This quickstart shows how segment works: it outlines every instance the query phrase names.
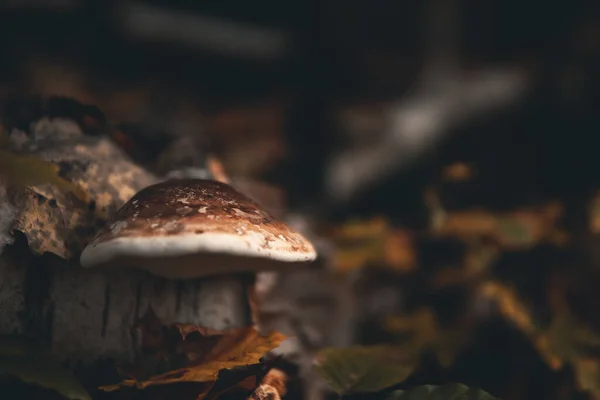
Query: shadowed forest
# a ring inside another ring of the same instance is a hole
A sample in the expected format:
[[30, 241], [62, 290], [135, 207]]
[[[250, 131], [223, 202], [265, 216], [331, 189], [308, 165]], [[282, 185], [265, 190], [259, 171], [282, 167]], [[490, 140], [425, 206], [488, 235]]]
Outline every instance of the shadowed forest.
[[600, 3], [578, 0], [558, 6], [545, 2], [447, 0], [280, 2], [89, 1], [0, 1], [0, 6], [0, 323], [0, 399], [79, 400], [252, 400], [407, 399], [600, 400], [600, 160], [598, 154], [600, 123]]

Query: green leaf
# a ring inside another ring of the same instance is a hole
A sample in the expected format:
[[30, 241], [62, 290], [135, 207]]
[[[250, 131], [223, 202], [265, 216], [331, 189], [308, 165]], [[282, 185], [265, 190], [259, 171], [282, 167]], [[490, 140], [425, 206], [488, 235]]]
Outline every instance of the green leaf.
[[470, 388], [462, 384], [456, 383], [439, 386], [429, 385], [420, 386], [409, 390], [399, 390], [392, 392], [388, 397], [387, 395], [386, 400], [499, 400], [499, 399], [480, 389]]
[[386, 346], [355, 346], [347, 348], [327, 348], [319, 351], [314, 369], [331, 387], [334, 391], [341, 395], [353, 393], [376, 392], [404, 381], [415, 369], [416, 363], [412, 358], [408, 356], [406, 351], [396, 347]]
[[45, 349], [35, 344], [12, 338], [0, 338], [0, 375], [6, 375], [15, 377], [26, 383], [36, 385], [48, 389], [56, 391], [64, 397], [71, 400], [91, 400], [90, 396], [87, 392], [71, 373], [54, 360]]

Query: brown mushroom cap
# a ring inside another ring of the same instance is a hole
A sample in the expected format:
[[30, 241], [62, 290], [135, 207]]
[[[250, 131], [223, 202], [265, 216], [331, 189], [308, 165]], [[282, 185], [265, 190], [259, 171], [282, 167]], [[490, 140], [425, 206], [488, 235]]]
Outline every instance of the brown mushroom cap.
[[155, 274], [169, 277], [190, 278], [222, 273], [265, 270], [280, 268], [283, 263], [306, 263], [314, 260], [317, 256], [313, 245], [305, 238], [282, 222], [273, 218], [254, 202], [228, 185], [217, 181], [194, 179], [168, 180], [151, 186], [140, 191], [117, 212], [112, 222], [99, 232], [94, 241], [87, 246], [81, 255], [81, 266], [88, 267], [109, 264], [115, 264], [146, 269]]

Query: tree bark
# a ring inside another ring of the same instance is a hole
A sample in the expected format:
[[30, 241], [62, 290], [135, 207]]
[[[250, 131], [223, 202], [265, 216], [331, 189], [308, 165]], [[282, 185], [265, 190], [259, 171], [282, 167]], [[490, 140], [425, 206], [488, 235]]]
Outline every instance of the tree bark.
[[163, 324], [181, 323], [198, 325], [220, 330], [250, 325], [247, 296], [244, 282], [237, 277], [223, 277], [198, 280], [176, 281], [153, 276], [143, 271], [127, 269], [93, 270], [82, 269], [77, 263], [70, 263], [58, 257], [46, 254], [40, 257], [33, 256], [22, 239], [18, 239], [15, 244], [8, 246], [0, 257], [0, 335], [16, 334], [37, 339], [46, 343], [60, 360], [88, 365], [103, 359], [111, 359], [121, 362], [132, 362], [139, 350], [138, 336], [133, 328], [136, 322], [150, 307]]

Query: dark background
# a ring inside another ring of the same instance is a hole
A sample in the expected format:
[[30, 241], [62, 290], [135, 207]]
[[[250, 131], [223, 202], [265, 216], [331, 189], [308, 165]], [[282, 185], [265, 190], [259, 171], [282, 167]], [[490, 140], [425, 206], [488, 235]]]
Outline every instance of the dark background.
[[[449, 211], [479, 206], [500, 212], [558, 197], [567, 207], [569, 227], [579, 227], [590, 192], [600, 184], [599, 134], [600, 130], [600, 2], [591, 1], [550, 2], [534, 0], [404, 1], [379, 0], [271, 1], [37, 1], [0, 1], [0, 95], [3, 101], [17, 94], [66, 95], [100, 107], [111, 122], [133, 124], [143, 133], [141, 143], [167, 143], [157, 139], [192, 132], [208, 138], [232, 175], [262, 180], [284, 188], [292, 209], [315, 215], [317, 219], [342, 221], [357, 216], [384, 215], [395, 224], [418, 230], [426, 226], [427, 212], [422, 192], [444, 165], [457, 161], [477, 164], [478, 175], [474, 182], [441, 185], [442, 202]], [[393, 113], [395, 101], [411, 98], [424, 71], [452, 63], [466, 77], [493, 68], [517, 67], [527, 76], [522, 98], [489, 114], [472, 113], [437, 136], [432, 150], [416, 149], [416, 158], [400, 167], [392, 166], [351, 195], [343, 196], [335, 191], [336, 175], [327, 176], [333, 156], [342, 150], [367, 148], [390, 132], [372, 127], [352, 134], [352, 116], [380, 117], [381, 109]], [[495, 393], [520, 393], [509, 398], [555, 398], [557, 387], [541, 382], [564, 379], [545, 370], [534, 351], [514, 329], [494, 321], [484, 327], [450, 375], [432, 369], [414, 379], [416, 384], [456, 379], [485, 387]], [[166, 37], [135, 35], [125, 19], [133, 6], [151, 6], [164, 15], [176, 15], [168, 28], [184, 37], [215, 37], [216, 33], [201, 34], [176, 23], [180, 19], [212, 17], [254, 30], [266, 29], [285, 43], [280, 50], [263, 55], [248, 55], [234, 34], [229, 50], [204, 46]], [[544, 250], [516, 260], [504, 259], [495, 271], [524, 286], [533, 297], [544, 290], [544, 279], [524, 267], [557, 260]], [[585, 242], [582, 259], [595, 266], [595, 241]], [[447, 296], [426, 300], [437, 307], [447, 306]], [[445, 251], [433, 245], [422, 252], [440, 254]], [[531, 370], [531, 382], [522, 382]], [[594, 314], [594, 307], [581, 313]]]

